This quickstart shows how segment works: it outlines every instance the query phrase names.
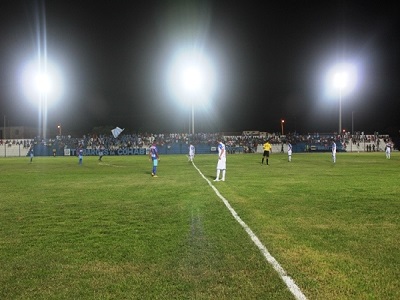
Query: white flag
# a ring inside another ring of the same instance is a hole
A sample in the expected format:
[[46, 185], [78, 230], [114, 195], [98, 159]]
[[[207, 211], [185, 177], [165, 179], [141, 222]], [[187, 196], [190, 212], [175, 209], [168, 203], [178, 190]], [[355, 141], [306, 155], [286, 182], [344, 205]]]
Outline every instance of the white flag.
[[124, 129], [122, 129], [118, 127], [115, 128], [111, 130], [111, 131], [115, 139], [116, 138], [117, 138]]

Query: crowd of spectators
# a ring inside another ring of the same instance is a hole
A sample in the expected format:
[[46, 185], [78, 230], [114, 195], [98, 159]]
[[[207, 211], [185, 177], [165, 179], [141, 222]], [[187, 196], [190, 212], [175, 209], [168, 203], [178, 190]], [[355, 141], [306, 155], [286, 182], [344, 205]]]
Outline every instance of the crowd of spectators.
[[9, 146], [8, 147], [21, 145], [24, 148], [29, 148], [33, 141], [34, 140], [29, 139], [17, 140], [14, 139], [10, 140], [1, 140], [0, 138], [0, 146], [5, 145]]
[[379, 149], [379, 142], [380, 138], [389, 138], [388, 136], [368, 135], [357, 133], [351, 137], [350, 133], [341, 135], [313, 133], [302, 135], [295, 133], [284, 135], [277, 133], [268, 134], [267, 136], [259, 135], [250, 135], [215, 133], [198, 133], [194, 134], [184, 133], [161, 133], [157, 134], [151, 133], [138, 133], [136, 134], [120, 134], [116, 139], [112, 134], [106, 135], [85, 135], [81, 138], [77, 138], [69, 136], [58, 136], [53, 139], [47, 139], [35, 138], [31, 140], [20, 140], [22, 141], [11, 140], [5, 141], [0, 139], [0, 145], [6, 144], [13, 145], [23, 145], [24, 148], [28, 148], [32, 145], [36, 145], [41, 144], [50, 147], [62, 149], [63, 148], [75, 149], [80, 145], [88, 149], [95, 149], [100, 147], [113, 150], [119, 149], [148, 148], [154, 141], [161, 146], [174, 144], [189, 144], [191, 143], [195, 145], [204, 144], [212, 146], [217, 144], [218, 138], [222, 136], [228, 149], [233, 149], [237, 147], [242, 147], [246, 153], [256, 152], [258, 145], [263, 145], [267, 139], [272, 144], [283, 144], [288, 140], [294, 145], [298, 143], [303, 143], [307, 145], [312, 145], [329, 146], [331, 139], [344, 148], [351, 142], [358, 144], [362, 142], [377, 144], [377, 149]]

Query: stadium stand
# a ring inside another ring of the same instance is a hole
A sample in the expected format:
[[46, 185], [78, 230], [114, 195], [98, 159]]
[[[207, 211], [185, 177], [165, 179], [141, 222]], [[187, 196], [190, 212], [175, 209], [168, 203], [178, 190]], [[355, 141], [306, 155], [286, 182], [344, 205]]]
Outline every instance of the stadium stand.
[[200, 133], [193, 135], [185, 133], [153, 134], [126, 134], [114, 138], [111, 134], [107, 136], [84, 136], [80, 138], [73, 138], [69, 136], [63, 136], [52, 139], [42, 140], [38, 138], [30, 140], [0, 140], [0, 157], [27, 156], [30, 145], [34, 145], [34, 156], [56, 156], [75, 155], [74, 151], [81, 143], [84, 147], [86, 155], [98, 155], [99, 146], [104, 145], [105, 155], [143, 155], [155, 139], [161, 154], [187, 154], [189, 143], [193, 143], [196, 148], [196, 154], [206, 154], [215, 153], [218, 137], [223, 136], [228, 154], [263, 153], [262, 144], [268, 139], [272, 146], [272, 153], [287, 152], [286, 140], [290, 140], [294, 153], [307, 152], [330, 152], [330, 140], [334, 139], [337, 145], [338, 151], [354, 152], [383, 151], [387, 141], [391, 139], [387, 136], [365, 135], [354, 135], [336, 136], [332, 134], [325, 134], [291, 135], [281, 136], [277, 134], [247, 135], [229, 133], [229, 135], [218, 133]]
[[14, 140], [9, 140], [3, 141], [5, 140], [0, 140], [0, 157], [13, 157], [26, 156], [29, 150], [29, 145], [30, 147], [31, 140], [16, 140], [12, 139]]

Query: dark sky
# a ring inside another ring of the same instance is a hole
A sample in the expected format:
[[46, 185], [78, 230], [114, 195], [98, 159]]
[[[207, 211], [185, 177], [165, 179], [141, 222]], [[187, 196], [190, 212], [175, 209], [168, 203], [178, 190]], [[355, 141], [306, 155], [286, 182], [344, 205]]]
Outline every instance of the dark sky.
[[349, 131], [360, 131], [399, 132], [400, 71], [400, 12], [394, 2], [348, 1], [270, 1], [264, 2], [252, 1], [128, 1], [124, 0], [36, 1], [7, 0], [0, 2], [0, 114], [10, 126], [37, 126], [39, 113], [36, 92], [27, 89], [21, 78], [28, 62], [38, 57], [40, 52], [54, 68], [61, 84], [56, 93], [48, 95], [48, 125], [50, 132], [61, 122], [64, 133], [89, 133], [94, 127], [108, 125], [126, 128], [130, 131], [173, 132], [188, 132], [192, 106], [176, 101], [168, 84], [168, 67], [176, 50], [184, 46], [199, 49], [212, 61], [216, 75], [215, 90], [208, 105], [195, 105], [195, 132], [256, 130], [274, 132], [281, 131], [280, 119], [285, 119], [285, 132], [333, 132], [338, 130], [339, 116], [339, 92], [328, 92], [327, 74], [336, 64], [344, 62], [353, 64], [357, 70], [357, 82], [352, 90], [342, 95], [342, 127]]

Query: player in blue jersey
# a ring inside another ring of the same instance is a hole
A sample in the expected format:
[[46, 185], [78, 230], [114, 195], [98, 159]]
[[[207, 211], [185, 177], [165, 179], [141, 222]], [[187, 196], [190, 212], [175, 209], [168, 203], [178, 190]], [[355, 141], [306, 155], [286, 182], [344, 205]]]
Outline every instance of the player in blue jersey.
[[79, 163], [79, 165], [82, 165], [83, 161], [83, 146], [81, 145], [80, 144], [77, 150], [77, 154]]
[[292, 146], [290, 142], [291, 141], [287, 141], [287, 149], [288, 157], [288, 161], [291, 162], [292, 150]]
[[155, 140], [149, 150], [149, 160], [152, 161], [152, 166], [153, 164], [152, 171], [151, 175], [154, 177], [159, 177], [156, 175], [157, 171], [158, 161], [160, 160], [157, 147], [156, 148], [156, 144]]
[[332, 145], [331, 143], [332, 147], [332, 157], [333, 163], [336, 163], [336, 144], [332, 138]]
[[[225, 181], [226, 167], [226, 152], [225, 145], [223, 144], [221, 139], [219, 140], [218, 141], [218, 155], [217, 172], [216, 179], [213, 181], [221, 181], [219, 180]], [[222, 171], [222, 177], [223, 178], [219, 179], [221, 171]]]

